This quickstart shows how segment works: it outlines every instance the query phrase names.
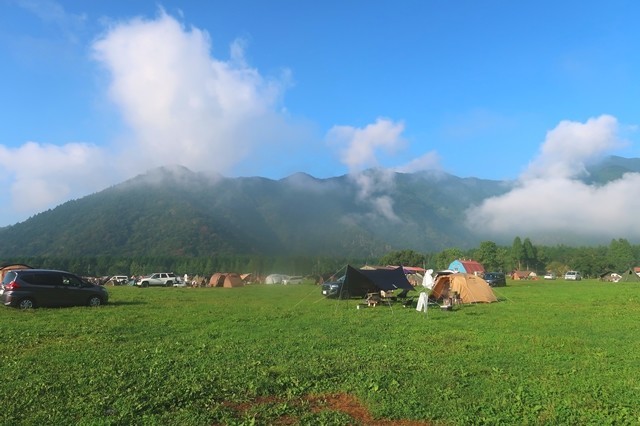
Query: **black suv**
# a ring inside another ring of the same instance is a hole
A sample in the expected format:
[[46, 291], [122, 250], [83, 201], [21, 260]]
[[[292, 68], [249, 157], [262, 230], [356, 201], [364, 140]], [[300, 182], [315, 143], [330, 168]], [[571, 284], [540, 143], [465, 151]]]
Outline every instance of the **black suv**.
[[55, 307], [81, 305], [98, 306], [108, 302], [108, 292], [104, 287], [92, 284], [73, 274], [64, 271], [37, 269], [24, 269], [7, 272], [0, 286], [0, 300], [4, 305], [17, 307], [25, 309], [36, 307]]
[[492, 287], [506, 286], [506, 278], [504, 273], [500, 272], [489, 272], [484, 274], [483, 279]]
[[343, 288], [345, 277], [344, 275], [335, 281], [331, 282], [325, 282], [322, 286], [322, 294], [326, 297], [345, 299], [351, 298], [350, 297], [349, 293], [345, 288], [344, 292], [342, 286]]

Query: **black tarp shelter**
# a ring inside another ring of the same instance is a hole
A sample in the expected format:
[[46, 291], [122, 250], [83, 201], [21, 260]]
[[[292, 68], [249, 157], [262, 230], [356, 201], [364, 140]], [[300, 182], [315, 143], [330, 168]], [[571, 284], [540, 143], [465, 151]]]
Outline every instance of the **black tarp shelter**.
[[349, 296], [366, 296], [367, 293], [377, 292], [382, 290], [386, 291], [397, 290], [412, 290], [413, 286], [409, 282], [401, 267], [393, 269], [385, 269], [363, 270], [347, 266], [347, 270], [343, 286], [343, 291], [348, 291]]

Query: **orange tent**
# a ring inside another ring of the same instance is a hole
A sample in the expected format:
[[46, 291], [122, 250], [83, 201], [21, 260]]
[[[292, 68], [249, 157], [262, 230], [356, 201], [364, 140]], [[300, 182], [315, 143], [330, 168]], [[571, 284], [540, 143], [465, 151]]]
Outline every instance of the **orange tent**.
[[240, 287], [244, 286], [244, 282], [237, 273], [217, 273], [211, 276], [209, 283], [209, 287], [222, 287], [227, 288]]
[[457, 292], [462, 303], [471, 303], [484, 302], [488, 303], [497, 301], [496, 297], [488, 283], [483, 279], [472, 274], [458, 273], [443, 275], [437, 277], [430, 297], [437, 300], [443, 298], [448, 298], [453, 296], [453, 292]]

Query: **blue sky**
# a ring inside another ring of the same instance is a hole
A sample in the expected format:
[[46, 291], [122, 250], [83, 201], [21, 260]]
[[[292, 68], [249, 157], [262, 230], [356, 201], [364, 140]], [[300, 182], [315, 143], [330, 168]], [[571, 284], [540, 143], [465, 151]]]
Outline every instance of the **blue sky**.
[[[473, 225], [512, 233], [527, 213], [513, 214], [517, 200], [575, 184], [584, 164], [610, 154], [640, 158], [637, 133], [640, 72], [638, 52], [640, 3], [629, 1], [596, 2], [588, 1], [329, 1], [325, 2], [273, 1], [89, 1], [0, 0], [0, 158], [3, 202], [0, 208], [0, 226], [12, 224], [71, 199], [91, 194], [160, 165], [181, 164], [193, 170], [215, 172], [228, 176], [261, 176], [278, 179], [300, 171], [321, 178], [349, 174], [357, 179], [365, 168], [400, 171], [440, 170], [460, 176], [519, 181], [514, 193], [485, 203], [469, 220]], [[543, 220], [537, 229], [553, 234], [577, 221], [568, 212], [549, 211], [530, 219]], [[590, 225], [599, 219], [597, 211], [581, 219]], [[511, 228], [504, 228], [506, 213], [516, 218]], [[594, 189], [581, 187], [587, 204]], [[613, 200], [623, 188], [606, 188]], [[619, 233], [633, 226], [624, 220]]]

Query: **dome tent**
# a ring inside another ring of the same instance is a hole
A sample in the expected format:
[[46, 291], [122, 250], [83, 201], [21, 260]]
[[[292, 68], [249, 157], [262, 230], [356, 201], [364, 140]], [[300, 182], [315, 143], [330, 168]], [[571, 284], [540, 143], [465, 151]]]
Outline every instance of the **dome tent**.
[[436, 300], [451, 297], [453, 292], [457, 292], [460, 298], [461, 302], [465, 304], [483, 302], [488, 303], [497, 301], [496, 297], [488, 283], [483, 279], [472, 274], [458, 273], [444, 275], [438, 276], [431, 292], [431, 298]]
[[209, 282], [209, 287], [222, 287], [227, 288], [240, 287], [244, 286], [244, 282], [237, 273], [215, 273], [211, 278]]

